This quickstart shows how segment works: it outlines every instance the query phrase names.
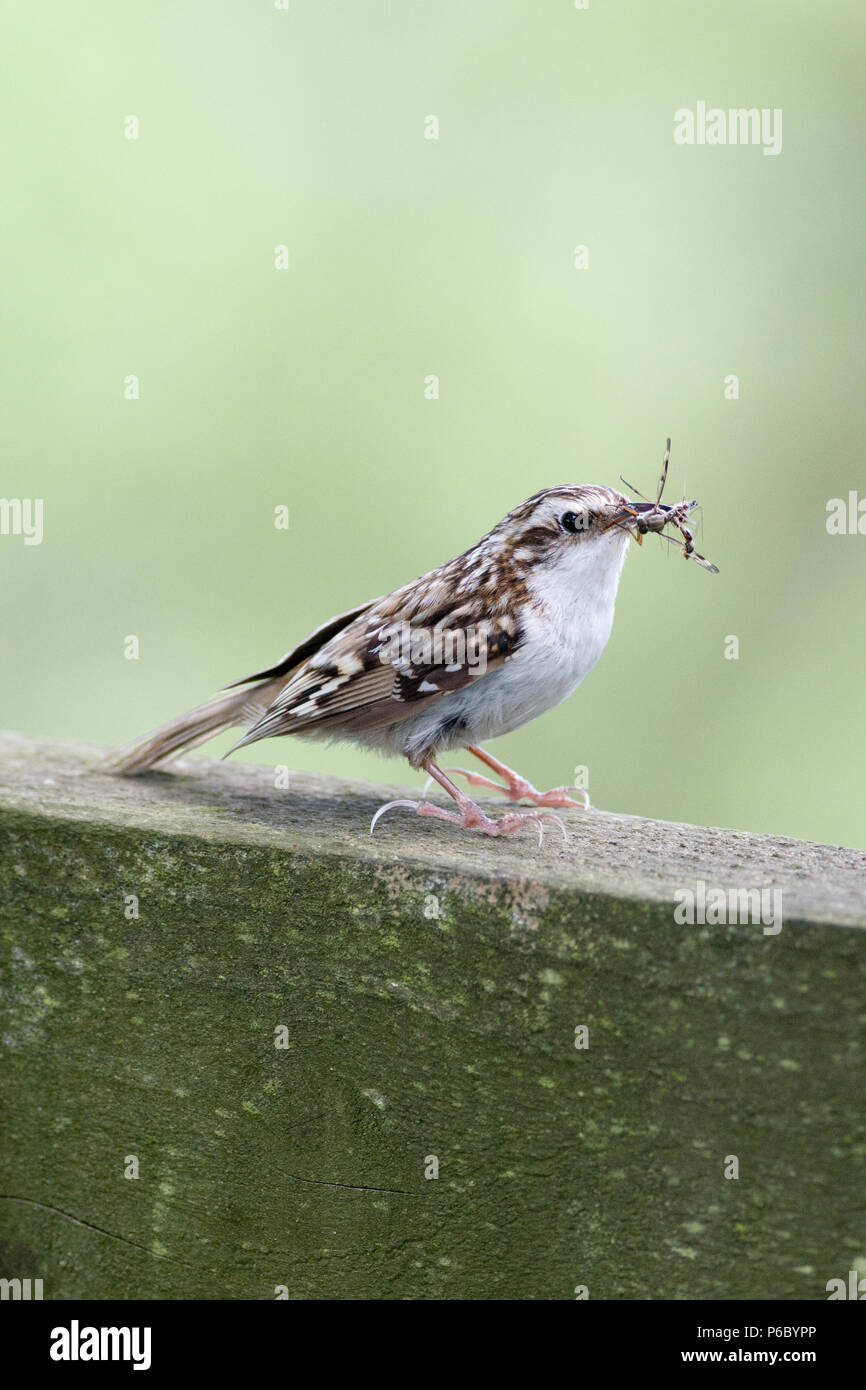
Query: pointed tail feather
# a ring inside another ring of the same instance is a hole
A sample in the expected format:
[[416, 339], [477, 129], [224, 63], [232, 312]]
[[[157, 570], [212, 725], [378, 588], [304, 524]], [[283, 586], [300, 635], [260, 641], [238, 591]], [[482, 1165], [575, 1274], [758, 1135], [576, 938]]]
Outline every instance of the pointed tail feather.
[[244, 690], [233, 690], [220, 695], [161, 726], [144, 737], [108, 756], [99, 766], [102, 770], [134, 775], [158, 766], [196, 747], [232, 727], [250, 724], [261, 718], [285, 682], [285, 678], [281, 677]]

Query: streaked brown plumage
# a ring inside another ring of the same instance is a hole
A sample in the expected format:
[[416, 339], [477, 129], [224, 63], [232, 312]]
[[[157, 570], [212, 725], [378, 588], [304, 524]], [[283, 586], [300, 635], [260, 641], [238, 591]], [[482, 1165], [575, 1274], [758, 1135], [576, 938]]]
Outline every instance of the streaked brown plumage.
[[[110, 761], [114, 769], [130, 775], [155, 767], [235, 725], [247, 728], [235, 749], [275, 735], [344, 739], [406, 756], [414, 767], [425, 767], [459, 803], [459, 820], [494, 834], [508, 833], [528, 818], [512, 815], [491, 821], [437, 769], [433, 760], [441, 751], [460, 746], [474, 749], [480, 740], [518, 726], [566, 696], [594, 664], [607, 639], [625, 547], [642, 506], [613, 489], [591, 485], [549, 488], [524, 501], [475, 545], [451, 561], [387, 595], [350, 609], [320, 626], [276, 664], [235, 682], [215, 699], [166, 724]], [[513, 799], [527, 794], [543, 806], [575, 804], [564, 789], [542, 795], [511, 773], [503, 792]], [[453, 660], [454, 643], [443, 660], [436, 642], [471, 633], [474, 659]], [[421, 643], [421, 656], [404, 643], [395, 656], [391, 646], [394, 629], [433, 637]], [[455, 814], [421, 802], [420, 813], [455, 818]], [[478, 749], [478, 755], [497, 771], [504, 767]]]

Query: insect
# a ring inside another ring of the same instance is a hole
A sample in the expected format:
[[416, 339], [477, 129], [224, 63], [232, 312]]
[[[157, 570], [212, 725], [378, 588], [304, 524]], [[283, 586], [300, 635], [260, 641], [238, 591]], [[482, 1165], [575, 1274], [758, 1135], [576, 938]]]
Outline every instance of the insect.
[[695, 549], [693, 533], [687, 524], [691, 511], [698, 505], [696, 500], [684, 501], [670, 506], [660, 503], [667, 479], [670, 459], [671, 439], [667, 438], [655, 504], [651, 502], [637, 489], [620, 476], [625, 486], [642, 498], [644, 503], [631, 503], [637, 543], [642, 544], [643, 535], [650, 533], [657, 534], [674, 544], [679, 544], [674, 537], [667, 534], [663, 529], [669, 525], [675, 526], [682, 536], [682, 553], [686, 559], [693, 558], [710, 573], [719, 573], [718, 567]]

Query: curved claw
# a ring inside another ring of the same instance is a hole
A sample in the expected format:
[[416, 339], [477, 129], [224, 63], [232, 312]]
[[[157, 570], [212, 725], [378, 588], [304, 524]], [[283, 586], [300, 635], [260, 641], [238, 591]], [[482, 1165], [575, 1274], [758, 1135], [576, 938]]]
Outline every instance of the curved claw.
[[407, 807], [416, 809], [420, 803], [407, 799], [396, 799], [382, 805], [373, 816], [370, 828], [370, 834], [373, 834], [377, 822], [384, 812], [395, 807]]
[[[558, 826], [562, 834], [564, 844], [568, 844], [568, 834], [566, 825], [560, 817], [550, 813], [541, 813], [538, 820], [550, 819]], [[543, 825], [540, 827], [543, 835]], [[539, 842], [541, 844], [541, 835]]]
[[582, 808], [584, 810], [592, 809], [592, 805], [587, 788], [578, 787], [573, 785], [567, 785], [563, 790], [567, 792], [576, 792], [585, 798]]
[[538, 826], [539, 840], [539, 847], [543, 845], [544, 821], [548, 819], [554, 822], [561, 831], [564, 844], [568, 844], [568, 834], [566, 826], [560, 817], [550, 812], [529, 813], [511, 812], [500, 818], [497, 824], [503, 827], [502, 833], [508, 833], [512, 827], [516, 829], [530, 821], [536, 821]]
[[377, 810], [371, 823], [370, 833], [372, 834], [380, 817], [389, 809], [403, 807], [413, 810], [418, 814], [445, 820], [469, 830], [479, 830], [485, 834], [494, 836], [509, 835], [533, 822], [537, 826], [539, 847], [543, 846], [544, 822], [548, 820], [554, 821], [562, 833], [564, 845], [568, 843], [568, 834], [566, 826], [560, 817], [551, 812], [510, 812], [497, 820], [492, 820], [467, 798], [460, 803], [461, 809], [452, 811], [429, 802], [401, 798], [387, 802]]

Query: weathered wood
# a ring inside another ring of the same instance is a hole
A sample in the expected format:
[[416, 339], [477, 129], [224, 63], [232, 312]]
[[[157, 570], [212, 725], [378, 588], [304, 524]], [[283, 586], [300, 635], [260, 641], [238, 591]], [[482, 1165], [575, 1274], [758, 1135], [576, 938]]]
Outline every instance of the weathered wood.
[[[43, 1278], [45, 1297], [270, 1298], [284, 1285], [290, 1298], [572, 1298], [579, 1284], [594, 1298], [826, 1298], [825, 1286], [865, 1256], [863, 1049], [866, 898], [863, 853], [775, 838], [572, 811], [566, 848], [555, 833], [495, 842], [395, 811], [369, 836], [371, 813], [394, 789], [294, 775], [288, 790], [275, 790], [272, 768], [187, 760], [175, 771], [130, 781], [91, 771], [97, 751], [6, 736], [0, 739], [0, 891], [3, 939], [3, 1126], [0, 1275]], [[711, 887], [782, 890], [783, 929], [769, 936], [760, 925], [678, 925], [674, 896], [702, 881]], [[724, 1178], [727, 1156], [739, 1158], [739, 1179]], [[575, 1028], [589, 1027], [589, 1048], [575, 1048]], [[274, 1047], [279, 1026], [287, 1027], [288, 1048]], [[140, 1177], [123, 1177], [135, 1155]], [[424, 1178], [435, 1154], [439, 1179]]]

